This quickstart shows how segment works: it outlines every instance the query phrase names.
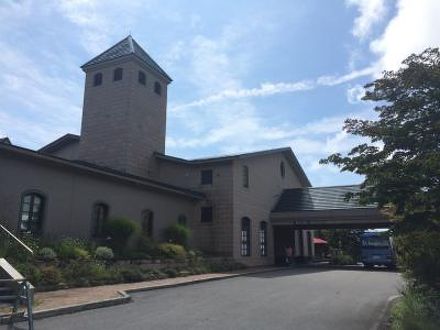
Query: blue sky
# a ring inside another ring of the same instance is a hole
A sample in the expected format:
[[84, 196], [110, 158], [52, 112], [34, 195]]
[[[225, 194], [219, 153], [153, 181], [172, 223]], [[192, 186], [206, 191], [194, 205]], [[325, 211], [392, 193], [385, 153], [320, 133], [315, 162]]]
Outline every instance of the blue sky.
[[84, 75], [79, 66], [125, 37], [130, 33], [173, 79], [168, 97], [167, 154], [191, 158], [291, 146], [314, 186], [359, 183], [362, 177], [339, 172], [337, 168], [317, 164], [320, 159], [334, 152], [345, 152], [361, 141], [342, 132], [343, 120], [348, 117], [374, 118], [373, 104], [360, 101], [363, 85], [376, 77], [385, 69], [395, 69], [406, 56], [440, 44], [440, 21], [437, 16], [440, 11], [440, 0], [350, 0], [206, 1], [131, 0], [123, 2], [115, 0], [65, 0], [51, 1], [23, 0], [0, 0], [0, 136], [9, 136], [14, 144], [34, 149], [38, 148], [68, 132], [79, 134], [83, 93]]

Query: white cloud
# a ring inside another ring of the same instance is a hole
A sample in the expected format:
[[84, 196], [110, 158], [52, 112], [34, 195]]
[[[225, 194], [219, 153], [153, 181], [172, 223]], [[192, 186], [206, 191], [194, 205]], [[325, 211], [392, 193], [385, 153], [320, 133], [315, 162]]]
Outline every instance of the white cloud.
[[356, 104], [362, 102], [362, 98], [365, 94], [365, 90], [363, 86], [359, 85], [355, 85], [355, 86], [349, 88], [348, 87], [346, 97], [347, 95], [347, 101], [351, 104]]
[[353, 25], [352, 34], [356, 37], [362, 40], [369, 36], [371, 34], [373, 26], [379, 22], [383, 19], [386, 13], [385, 0], [346, 0], [347, 6], [356, 6], [359, 14], [356, 18]]
[[310, 90], [320, 86], [333, 86], [342, 84], [357, 79], [361, 77], [370, 75], [377, 70], [373, 67], [369, 67], [362, 69], [353, 71], [347, 74], [339, 76], [334, 76], [325, 75], [313, 80], [306, 80], [294, 82], [270, 82], [262, 83], [259, 87], [253, 88], [226, 89], [219, 92], [185, 104], [175, 105], [170, 108], [170, 112], [176, 112], [190, 108], [206, 106], [214, 103], [223, 102], [227, 100], [236, 100], [268, 96], [279, 94], [291, 93]]
[[132, 0], [124, 2], [123, 6], [118, 6], [122, 2], [115, 0], [109, 0], [105, 1], [97, 0], [61, 0], [56, 2], [58, 11], [68, 20], [79, 28], [81, 32], [80, 42], [85, 49], [92, 55], [96, 55], [111, 45], [115, 34], [120, 34], [125, 28], [125, 35], [119, 35], [120, 39], [129, 34], [131, 27], [138, 18], [142, 10], [148, 9], [150, 1]]
[[383, 34], [377, 39], [373, 41], [370, 45], [372, 51], [379, 56], [378, 67], [378, 71], [387, 70], [394, 70], [398, 68], [403, 60], [412, 53], [421, 53], [425, 48], [432, 47], [439, 47], [440, 43], [440, 21], [439, 17], [440, 9], [440, 1], [436, 0], [398, 0], [397, 5], [397, 13], [388, 24]]

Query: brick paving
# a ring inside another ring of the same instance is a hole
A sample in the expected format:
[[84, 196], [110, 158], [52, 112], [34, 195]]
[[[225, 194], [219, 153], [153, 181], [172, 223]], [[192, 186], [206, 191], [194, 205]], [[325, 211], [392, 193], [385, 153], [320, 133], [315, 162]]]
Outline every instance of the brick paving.
[[121, 297], [119, 291], [126, 291], [148, 289], [172, 286], [182, 284], [196, 283], [202, 281], [232, 277], [240, 275], [250, 274], [274, 270], [280, 268], [268, 267], [261, 267], [257, 268], [253, 268], [224, 273], [212, 273], [165, 279], [140, 282], [109, 285], [99, 286], [95, 287], [77, 288], [43, 292], [37, 292], [34, 297], [35, 301], [34, 311], [38, 311], [54, 309], [70, 306], [96, 302], [109, 299]]

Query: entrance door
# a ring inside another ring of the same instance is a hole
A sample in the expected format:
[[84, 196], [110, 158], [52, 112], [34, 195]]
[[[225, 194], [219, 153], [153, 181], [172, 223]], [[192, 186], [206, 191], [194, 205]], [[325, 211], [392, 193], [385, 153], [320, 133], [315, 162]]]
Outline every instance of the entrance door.
[[294, 230], [292, 226], [273, 226], [274, 240], [274, 244], [275, 264], [284, 264], [285, 262], [286, 255], [285, 251], [286, 247], [290, 246], [295, 247], [295, 239]]

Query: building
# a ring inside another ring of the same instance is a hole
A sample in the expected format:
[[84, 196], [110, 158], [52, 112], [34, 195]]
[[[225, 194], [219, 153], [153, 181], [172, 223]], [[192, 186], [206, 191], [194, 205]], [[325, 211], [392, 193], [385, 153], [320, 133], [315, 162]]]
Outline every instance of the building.
[[[47, 237], [71, 236], [92, 239], [101, 237], [103, 225], [108, 218], [122, 216], [137, 220], [152, 238], [159, 240], [165, 227], [177, 222], [186, 224], [192, 230], [191, 245], [208, 253], [233, 259], [248, 265], [272, 264], [275, 259], [273, 230], [270, 219], [271, 213], [284, 191], [294, 188], [311, 187], [310, 183], [291, 149], [284, 148], [227, 156], [189, 160], [178, 158], [165, 154], [167, 90], [172, 78], [129, 36], [80, 67], [86, 72], [81, 135], [67, 134], [36, 151], [14, 145], [6, 138], [0, 140], [0, 221], [12, 230], [30, 232]], [[297, 230], [293, 233], [295, 255], [308, 257], [313, 255], [313, 232], [309, 230]]]

